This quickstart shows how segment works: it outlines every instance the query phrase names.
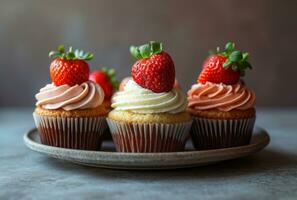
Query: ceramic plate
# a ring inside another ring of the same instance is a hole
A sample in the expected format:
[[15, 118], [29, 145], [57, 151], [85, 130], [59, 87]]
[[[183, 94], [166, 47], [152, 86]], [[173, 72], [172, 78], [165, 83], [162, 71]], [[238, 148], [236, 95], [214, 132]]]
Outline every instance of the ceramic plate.
[[193, 167], [211, 164], [217, 162], [238, 158], [258, 152], [268, 145], [269, 141], [269, 135], [263, 128], [255, 127], [251, 142], [249, 145], [237, 147], [211, 150], [195, 151], [189, 139], [185, 151], [181, 152], [159, 153], [123, 153], [115, 152], [112, 141], [104, 141], [101, 151], [95, 151], [77, 150], [55, 147], [44, 145], [40, 143], [39, 135], [37, 130], [33, 129], [24, 135], [24, 142], [30, 149], [47, 155], [56, 158], [84, 165], [96, 167], [120, 169], [166, 169]]

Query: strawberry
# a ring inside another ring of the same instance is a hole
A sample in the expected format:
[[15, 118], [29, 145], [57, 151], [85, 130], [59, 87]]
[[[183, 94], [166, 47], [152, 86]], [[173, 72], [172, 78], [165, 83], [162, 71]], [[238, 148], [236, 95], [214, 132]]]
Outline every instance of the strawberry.
[[93, 58], [93, 54], [89, 53], [85, 53], [81, 50], [77, 50], [73, 51], [72, 47], [69, 48], [69, 51], [65, 52], [65, 48], [63, 44], [58, 47], [58, 51], [52, 51], [49, 53], [49, 57], [54, 58], [50, 66], [50, 73], [52, 81], [56, 86], [58, 86], [66, 84], [70, 86], [83, 83], [83, 82], [88, 81], [89, 75], [89, 66], [87, 62], [84, 60], [90, 60]]
[[124, 89], [124, 88], [128, 82], [128, 81], [132, 79], [133, 78], [129, 76], [129, 77], [124, 78], [121, 82], [119, 86], [119, 91], [123, 91]]
[[198, 77], [197, 82], [203, 84], [207, 82], [218, 83], [223, 83], [229, 85], [235, 84], [239, 81], [240, 77], [244, 76], [246, 68], [252, 68], [250, 64], [247, 60], [248, 60], [249, 54], [247, 53], [242, 53], [241, 51], [235, 50], [235, 43], [230, 42], [225, 45], [225, 49], [222, 51], [220, 51], [219, 46], [216, 51], [205, 60], [203, 66], [202, 71]]
[[91, 73], [89, 77], [89, 79], [95, 82], [101, 86], [104, 91], [105, 95], [105, 99], [109, 100], [112, 96], [114, 91], [118, 89], [119, 85], [118, 81], [115, 78], [115, 70], [113, 69], [102, 68], [102, 70], [96, 70]]
[[175, 71], [174, 64], [169, 54], [164, 51], [163, 52], [162, 43], [154, 42], [152, 41], [139, 47], [131, 46], [130, 49], [131, 54], [139, 61], [135, 62], [132, 68], [132, 77], [135, 82], [142, 87], [151, 90], [156, 93], [167, 92], [173, 88], [175, 79]]
[[174, 89], [175, 88], [181, 89], [181, 87], [177, 79], [175, 79], [174, 85]]

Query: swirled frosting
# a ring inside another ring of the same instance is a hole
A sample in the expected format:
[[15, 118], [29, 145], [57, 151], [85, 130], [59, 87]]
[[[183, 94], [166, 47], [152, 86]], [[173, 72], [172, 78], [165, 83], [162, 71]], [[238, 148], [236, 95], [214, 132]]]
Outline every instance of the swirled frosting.
[[78, 85], [71, 86], [67, 85], [56, 86], [53, 84], [49, 84], [42, 88], [41, 88], [39, 93], [35, 95], [37, 101], [36, 106], [40, 106], [45, 109], [57, 109], [61, 108], [67, 111], [78, 109], [94, 108], [102, 104], [104, 97], [104, 92], [102, 88], [97, 84], [91, 81], [88, 81]]
[[120, 91], [115, 94], [112, 99], [112, 103], [111, 107], [112, 107], [116, 110], [125, 110], [137, 113], [177, 113], [185, 111], [187, 105], [187, 101], [186, 96], [182, 93], [180, 89], [174, 88], [169, 92], [159, 93], [155, 93], [148, 89], [143, 88], [136, 83], [132, 80], [129, 80], [125, 87], [123, 91]]
[[240, 110], [244, 110], [255, 107], [255, 93], [251, 89], [247, 88], [244, 84], [240, 83], [233, 85], [217, 84], [209, 82], [203, 84], [198, 83], [192, 86], [192, 87], [188, 92], [188, 102], [189, 100], [188, 106], [189, 110], [203, 110], [216, 109], [220, 111], [230, 111], [235, 109]]

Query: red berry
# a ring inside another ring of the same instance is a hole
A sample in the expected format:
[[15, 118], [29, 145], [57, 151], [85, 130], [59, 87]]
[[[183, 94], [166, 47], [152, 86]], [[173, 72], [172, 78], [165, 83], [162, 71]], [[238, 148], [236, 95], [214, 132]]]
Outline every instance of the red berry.
[[100, 85], [106, 83], [108, 81], [108, 77], [106, 75], [103, 71], [95, 70], [97, 71], [94, 71], [90, 74], [89, 79], [95, 82]]
[[100, 85], [104, 91], [105, 95], [105, 99], [111, 99], [111, 98], [113, 94], [113, 87], [109, 82], [105, 82], [107, 83], [101, 84]]
[[235, 49], [235, 44], [232, 42], [228, 42], [222, 51], [218, 46], [215, 51], [211, 51], [215, 54], [210, 56], [204, 62], [202, 71], [197, 80], [198, 83], [204, 83], [208, 82], [219, 83], [229, 84], [227, 85], [235, 84], [240, 80], [240, 76], [244, 76], [246, 68], [252, 69], [251, 65], [248, 61], [249, 53], [240, 51]]
[[163, 51], [160, 53], [154, 54], [148, 58], [143, 58], [139, 60], [133, 65], [132, 70], [132, 76], [134, 81], [139, 85], [143, 87], [151, 90], [156, 93], [167, 92], [173, 88], [175, 80], [175, 71], [174, 64], [169, 54]]
[[83, 82], [88, 81], [89, 77], [89, 64], [84, 60], [90, 60], [94, 57], [92, 53], [82, 51], [77, 49], [75, 51], [71, 46], [66, 52], [64, 45], [60, 45], [57, 51], [51, 51], [48, 56], [54, 59], [50, 66], [50, 72], [51, 78], [54, 84], [58, 86], [66, 84], [70, 86], [83, 83]]
[[110, 78], [105, 71], [96, 70], [91, 73], [89, 79], [100, 85], [101, 87], [104, 91], [105, 95], [105, 99], [110, 99], [112, 97], [114, 90], [114, 88], [111, 82]]
[[239, 81], [240, 77], [240, 71], [234, 71], [231, 66], [226, 69], [223, 66], [223, 65], [227, 59], [228, 58], [222, 55], [212, 55], [207, 58], [204, 63], [202, 71], [199, 76], [197, 82], [200, 83], [212, 82], [213, 83], [220, 83], [229, 84], [227, 85], [235, 84]]
[[133, 78], [129, 76], [129, 77], [124, 78], [121, 82], [119, 86], [119, 91], [123, 91], [124, 89], [124, 88], [128, 82], [128, 81], [132, 79]]
[[174, 86], [174, 88], [179, 88], [180, 90], [181, 87], [177, 79], [175, 79]]
[[66, 84], [70, 86], [83, 83], [83, 82], [88, 81], [89, 75], [89, 65], [83, 60], [78, 60], [80, 59], [74, 60], [69, 60], [61, 58], [57, 58], [51, 63], [50, 68], [50, 72], [51, 78], [53, 82], [56, 86], [58, 86]]

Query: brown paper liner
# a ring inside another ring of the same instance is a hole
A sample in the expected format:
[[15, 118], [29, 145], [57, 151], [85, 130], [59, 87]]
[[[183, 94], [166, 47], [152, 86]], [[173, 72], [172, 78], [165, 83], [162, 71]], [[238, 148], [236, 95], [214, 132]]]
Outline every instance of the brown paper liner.
[[117, 121], [107, 118], [107, 122], [109, 126], [114, 143], [117, 151], [122, 152], [140, 152], [144, 153], [153, 152], [169, 152], [180, 151], [184, 149], [186, 141], [189, 137], [189, 133], [192, 121], [183, 123], [171, 124], [154, 124], [132, 123], [125, 123]]
[[240, 146], [249, 144], [252, 134], [254, 126], [255, 121], [255, 117], [253, 118], [228, 120], [210, 119], [194, 117], [191, 132], [194, 147], [198, 150], [211, 149], [224, 148]]
[[105, 117], [84, 117], [80, 118], [76, 117], [55, 117], [43, 116], [33, 113], [34, 120], [37, 127], [39, 131], [40, 138], [42, 143], [48, 145], [58, 147], [76, 149], [93, 150], [97, 150], [101, 147], [103, 131], [107, 128]]

